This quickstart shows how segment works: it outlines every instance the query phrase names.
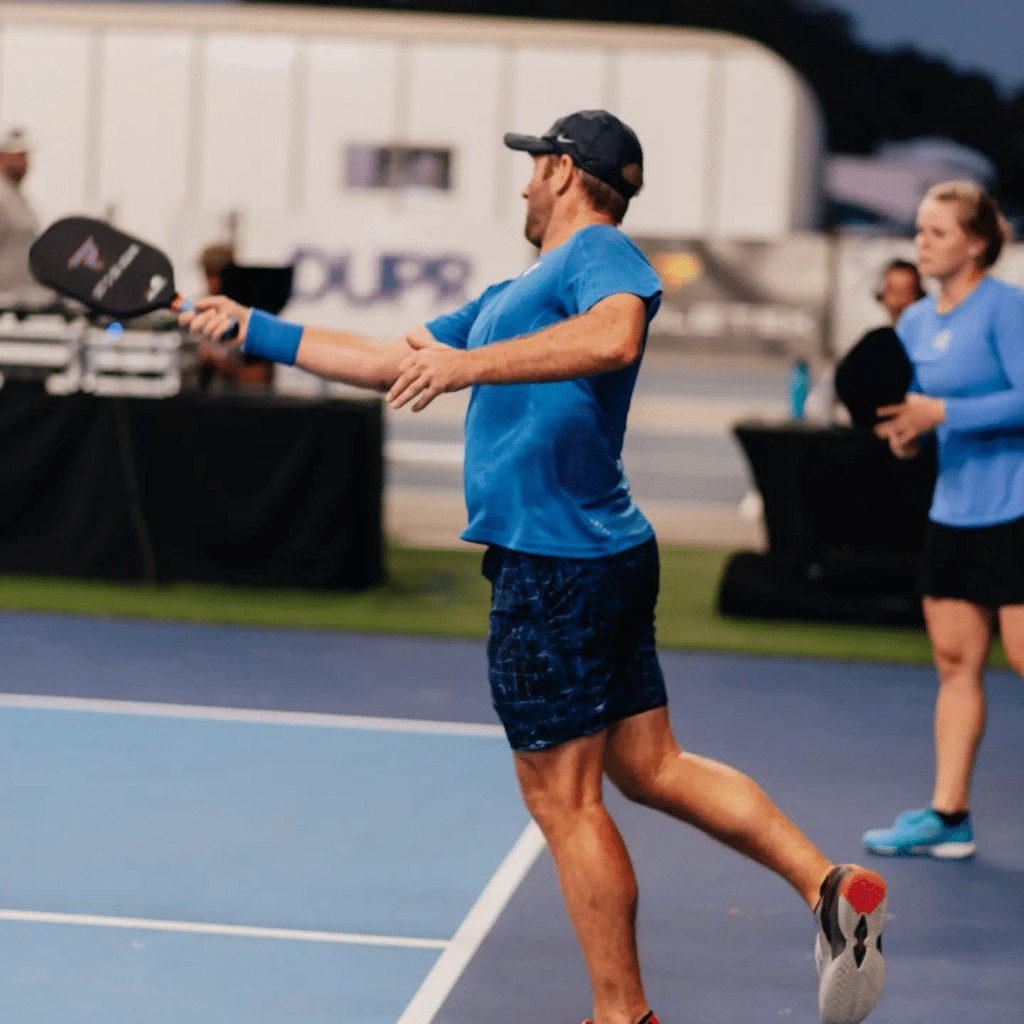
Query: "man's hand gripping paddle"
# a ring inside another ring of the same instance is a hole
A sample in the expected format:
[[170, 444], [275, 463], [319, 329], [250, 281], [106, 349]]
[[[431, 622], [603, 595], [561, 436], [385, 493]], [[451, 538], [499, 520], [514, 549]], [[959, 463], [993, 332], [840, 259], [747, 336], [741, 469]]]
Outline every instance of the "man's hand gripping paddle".
[[[81, 303], [92, 310], [118, 320], [128, 320], [164, 307], [177, 312], [194, 310], [195, 306], [176, 291], [171, 263], [160, 250], [120, 231], [103, 221], [77, 216], [57, 220], [34, 241], [29, 254], [29, 269], [39, 282]], [[228, 340], [238, 333], [238, 323], [234, 322], [220, 340]]]

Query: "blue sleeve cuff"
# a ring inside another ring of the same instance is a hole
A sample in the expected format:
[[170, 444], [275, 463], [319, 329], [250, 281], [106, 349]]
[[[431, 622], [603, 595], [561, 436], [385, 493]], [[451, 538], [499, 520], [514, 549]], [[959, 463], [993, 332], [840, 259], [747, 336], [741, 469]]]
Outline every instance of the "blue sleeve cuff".
[[253, 309], [250, 314], [245, 341], [242, 347], [243, 353], [257, 356], [288, 365], [294, 364], [303, 331], [302, 325], [287, 322], [261, 310]]

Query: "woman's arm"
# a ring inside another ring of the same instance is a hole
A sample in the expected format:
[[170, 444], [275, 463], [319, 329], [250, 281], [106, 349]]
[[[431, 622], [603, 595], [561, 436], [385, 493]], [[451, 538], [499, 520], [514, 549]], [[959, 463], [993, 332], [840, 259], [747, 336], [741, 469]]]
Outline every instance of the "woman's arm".
[[888, 418], [874, 429], [877, 435], [903, 445], [943, 423], [951, 430], [967, 433], [1024, 427], [1024, 293], [1014, 291], [1004, 296], [995, 310], [993, 332], [997, 353], [1010, 386], [1000, 391], [980, 396], [937, 398], [915, 393], [914, 385], [902, 404], [880, 408], [877, 415]]
[[945, 399], [945, 424], [952, 430], [967, 432], [1024, 427], [1024, 293], [1014, 292], [1004, 298], [997, 307], [993, 325], [995, 346], [1010, 388], [983, 396]]

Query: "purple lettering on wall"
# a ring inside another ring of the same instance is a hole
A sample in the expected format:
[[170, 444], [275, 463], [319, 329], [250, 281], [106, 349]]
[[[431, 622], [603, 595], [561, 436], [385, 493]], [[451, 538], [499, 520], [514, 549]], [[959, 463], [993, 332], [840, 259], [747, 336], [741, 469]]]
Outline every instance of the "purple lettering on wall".
[[408, 253], [382, 253], [371, 270], [369, 287], [356, 287], [354, 258], [351, 254], [333, 254], [314, 247], [299, 247], [291, 258], [296, 271], [293, 299], [316, 303], [331, 295], [341, 295], [349, 305], [361, 308], [400, 302], [408, 291], [417, 288], [428, 288], [436, 305], [447, 304], [467, 299], [466, 290], [473, 272], [473, 264], [467, 257], [459, 255], [425, 256]]

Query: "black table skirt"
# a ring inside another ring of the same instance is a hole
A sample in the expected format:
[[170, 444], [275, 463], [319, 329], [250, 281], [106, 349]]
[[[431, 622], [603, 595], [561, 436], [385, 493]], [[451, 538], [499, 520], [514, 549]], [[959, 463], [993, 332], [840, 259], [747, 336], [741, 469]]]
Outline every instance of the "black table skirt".
[[0, 572], [133, 581], [186, 581], [301, 588], [362, 589], [383, 579], [382, 506], [382, 409], [378, 400], [309, 402], [283, 399], [184, 395], [165, 400], [99, 398], [90, 395], [50, 396], [37, 387], [10, 384], [0, 390]]
[[917, 459], [896, 460], [886, 443], [867, 431], [841, 427], [822, 428], [801, 424], [768, 425], [750, 423], [737, 425], [734, 432], [747, 458], [756, 485], [762, 497], [770, 550], [775, 556], [798, 567], [826, 561], [845, 550], [866, 563], [916, 561], [922, 549], [936, 475], [935, 442], [929, 437]]
[[752, 476], [764, 502], [764, 514], [769, 553], [739, 552], [728, 563], [719, 588], [718, 605], [725, 614], [891, 624], [920, 624], [922, 619], [917, 580], [936, 472], [934, 441], [927, 441], [918, 459], [903, 461], [894, 458], [885, 443], [867, 431], [839, 427], [822, 428], [802, 423], [772, 424], [743, 423], [733, 430], [748, 460]]

